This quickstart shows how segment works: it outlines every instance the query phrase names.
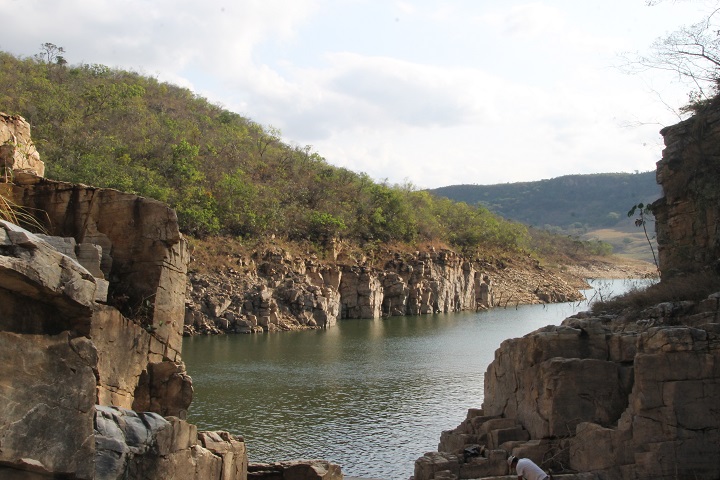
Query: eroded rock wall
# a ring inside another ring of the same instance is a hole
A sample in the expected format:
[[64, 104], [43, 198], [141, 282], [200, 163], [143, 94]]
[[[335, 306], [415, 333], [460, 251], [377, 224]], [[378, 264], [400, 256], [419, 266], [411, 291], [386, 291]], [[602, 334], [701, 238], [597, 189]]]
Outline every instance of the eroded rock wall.
[[42, 177], [45, 169], [44, 164], [41, 160], [30, 135], [30, 125], [20, 116], [7, 114], [0, 112], [0, 177], [12, 179], [16, 172], [29, 173]]
[[[3, 166], [13, 170], [0, 181], [0, 195], [21, 209], [17, 217], [44, 232], [37, 235], [9, 222], [0, 221], [0, 430], [0, 478], [31, 480], [51, 478], [116, 480], [131, 478], [190, 480], [246, 480], [248, 463], [243, 439], [224, 432], [199, 432], [184, 420], [192, 397], [192, 384], [180, 357], [188, 253], [173, 211], [163, 204], [116, 191], [49, 181], [33, 174], [39, 172], [15, 161], [18, 145], [30, 146], [29, 128], [20, 118], [0, 116], [0, 134], [3, 156], [14, 147], [13, 158], [3, 157]], [[1, 136], [11, 131], [11, 141]]]
[[[504, 341], [485, 375], [484, 401], [481, 409], [471, 409], [462, 425], [442, 433], [438, 452], [426, 454], [416, 462], [415, 480], [438, 478], [472, 478], [496, 476], [503, 466], [495, 457], [526, 456], [546, 470], [574, 472], [586, 479], [720, 479], [720, 411], [717, 407], [720, 390], [720, 293], [715, 293], [701, 301], [664, 302], [629, 317], [619, 314], [595, 316], [585, 313], [566, 319], [560, 326], [547, 326], [523, 337]], [[711, 275], [720, 274], [720, 108], [713, 106], [688, 120], [663, 130], [666, 147], [656, 169], [664, 196], [652, 205], [656, 220], [662, 282], [680, 281], [681, 277], [701, 272]], [[483, 445], [480, 460], [463, 457], [463, 451]]]
[[177, 351], [152, 331], [151, 324], [126, 318], [114, 307], [97, 303], [95, 297], [98, 279], [72, 258], [59, 252], [47, 241], [15, 225], [2, 221], [0, 228], [0, 386], [0, 478], [37, 479], [45, 478], [106, 479], [142, 478], [183, 480], [218, 479], [245, 480], [247, 461], [243, 440], [223, 432], [199, 432], [184, 421], [192, 396], [192, 385]]
[[[489, 477], [502, 474], [507, 467], [497, 459], [512, 455], [529, 458], [546, 470], [553, 469], [557, 472], [582, 472], [586, 478], [603, 479], [714, 479], [720, 477], [720, 411], [716, 408], [720, 385], [720, 292], [701, 302], [666, 303], [646, 310], [640, 320], [629, 322], [621, 315], [595, 317], [583, 312], [567, 319], [559, 326], [545, 327], [523, 337], [503, 342], [485, 376], [484, 402], [481, 409], [471, 409], [465, 421], [454, 429], [442, 433], [438, 452], [421, 457], [416, 463], [415, 480], [438, 478], [437, 473], [450, 469], [460, 479]], [[486, 452], [478, 459], [463, 458], [463, 451], [481, 445]]]
[[[495, 265], [469, 260], [449, 250], [395, 254], [382, 268], [333, 262], [324, 263], [313, 257], [293, 256], [278, 248], [271, 248], [246, 258], [232, 258], [227, 266], [212, 273], [191, 273], [186, 306], [185, 333], [189, 335], [200, 333], [244, 333], [328, 327], [345, 318], [377, 319], [382, 317], [468, 311], [520, 303], [547, 303], [581, 299], [577, 284], [573, 286], [531, 262], [514, 267], [505, 262]], [[479, 269], [480, 264], [493, 270]]]
[[657, 179], [663, 190], [663, 196], [653, 204], [656, 224], [660, 269], [665, 278], [711, 269], [717, 272], [720, 267], [720, 160], [720, 108], [714, 106], [679, 124], [661, 130], [666, 145], [662, 158], [657, 164]]

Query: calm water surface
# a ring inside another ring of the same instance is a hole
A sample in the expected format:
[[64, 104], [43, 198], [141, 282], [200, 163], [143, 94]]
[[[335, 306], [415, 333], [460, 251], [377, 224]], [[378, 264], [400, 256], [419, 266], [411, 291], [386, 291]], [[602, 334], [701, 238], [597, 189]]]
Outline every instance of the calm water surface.
[[[245, 438], [250, 462], [320, 458], [339, 463], [346, 476], [372, 477], [391, 480], [406, 479], [413, 474], [414, 461], [425, 452], [436, 450], [441, 431], [454, 428], [464, 419], [468, 408], [482, 406], [484, 373], [503, 339], [521, 336], [545, 325], [558, 324], [566, 317], [588, 308], [588, 303], [566, 303], [546, 306], [525, 306], [481, 312], [386, 318], [381, 320], [341, 320], [336, 327], [325, 330], [252, 335], [236, 335], [185, 338], [182, 355], [194, 382], [195, 393], [188, 419], [202, 430], [226, 430]], [[629, 286], [628, 281], [617, 281], [597, 287], [607, 296], [610, 290], [622, 291]]]

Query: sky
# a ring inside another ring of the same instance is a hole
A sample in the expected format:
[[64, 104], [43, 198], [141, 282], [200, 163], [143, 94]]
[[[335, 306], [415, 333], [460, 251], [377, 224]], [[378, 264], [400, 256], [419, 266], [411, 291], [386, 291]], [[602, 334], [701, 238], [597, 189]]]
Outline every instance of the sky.
[[670, 74], [654, 71], [627, 74], [623, 53], [647, 52], [653, 41], [684, 25], [698, 21], [707, 10], [707, 2], [665, 2], [649, 7], [644, 0], [159, 0], [0, 0], [0, 16], [3, 20], [0, 49], [22, 57], [35, 55], [45, 41], [63, 47], [69, 64], [100, 64], [134, 71], [190, 89], [214, 103], [281, 132], [283, 140], [291, 145], [309, 146], [331, 164], [367, 174], [375, 180], [424, 188], [461, 184], [490, 184], [540, 180], [563, 175], [654, 170], [663, 148], [660, 128], [680, 121], [675, 109], [687, 102], [688, 87]]

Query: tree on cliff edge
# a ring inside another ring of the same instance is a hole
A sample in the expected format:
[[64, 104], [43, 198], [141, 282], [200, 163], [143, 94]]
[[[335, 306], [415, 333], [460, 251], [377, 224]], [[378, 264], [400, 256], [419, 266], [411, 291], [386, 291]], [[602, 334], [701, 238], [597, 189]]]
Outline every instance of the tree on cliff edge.
[[[684, 26], [662, 38], [657, 39], [651, 46], [648, 55], [636, 55], [630, 61], [629, 69], [652, 69], [668, 71], [677, 74], [679, 79], [693, 86], [689, 94], [689, 104], [681, 109], [682, 114], [694, 111], [719, 93], [720, 77], [720, 1], [713, 1], [709, 13], [698, 22], [688, 26]], [[665, 0], [647, 0], [646, 5], [651, 6], [656, 5]]]

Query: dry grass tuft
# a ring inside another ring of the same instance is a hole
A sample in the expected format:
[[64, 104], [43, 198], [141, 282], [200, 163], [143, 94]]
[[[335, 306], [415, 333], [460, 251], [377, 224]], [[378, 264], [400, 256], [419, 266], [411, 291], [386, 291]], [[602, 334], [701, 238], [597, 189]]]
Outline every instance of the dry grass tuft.
[[46, 233], [46, 229], [43, 226], [31, 213], [31, 209], [16, 204], [0, 191], [0, 219], [15, 224], [34, 232]]
[[603, 301], [599, 301], [593, 304], [591, 310], [593, 314], [610, 313], [624, 313], [630, 316], [639, 313], [645, 309], [664, 302], [697, 301], [705, 299], [708, 295], [720, 291], [720, 276], [714, 272], [701, 272], [672, 278], [646, 287], [635, 287], [626, 293]]

